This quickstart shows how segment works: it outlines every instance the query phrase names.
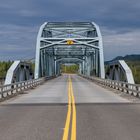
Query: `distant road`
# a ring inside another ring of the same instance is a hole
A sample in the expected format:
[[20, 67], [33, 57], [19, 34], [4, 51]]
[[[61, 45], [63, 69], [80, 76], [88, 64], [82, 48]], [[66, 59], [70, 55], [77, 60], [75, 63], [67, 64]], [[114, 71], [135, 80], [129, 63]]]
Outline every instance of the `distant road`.
[[113, 93], [112, 91], [99, 86], [90, 81], [87, 80], [76, 75], [63, 75], [55, 79], [49, 81], [35, 89], [29, 91], [24, 94], [11, 99], [1, 103], [0, 108], [0, 140], [139, 140], [140, 138], [139, 132], [140, 128], [140, 104], [135, 104], [125, 98], [123, 98], [117, 94]]

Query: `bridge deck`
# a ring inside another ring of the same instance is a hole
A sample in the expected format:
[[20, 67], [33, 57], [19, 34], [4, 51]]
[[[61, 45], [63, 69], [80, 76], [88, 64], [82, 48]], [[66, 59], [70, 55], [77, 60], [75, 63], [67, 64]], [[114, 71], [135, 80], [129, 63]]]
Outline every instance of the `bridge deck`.
[[[63, 132], [66, 118], [67, 114], [68, 92], [68, 75], [64, 75], [49, 81], [37, 88], [29, 91], [29, 93], [21, 95], [4, 102], [0, 106], [0, 140], [14, 140], [18, 139], [23, 140], [27, 139], [28, 140], [62, 140]], [[140, 104], [131, 104], [131, 101], [124, 98], [87, 80], [75, 75], [71, 75], [74, 96], [76, 101], [76, 106], [77, 130], [76, 128], [77, 136], [77, 140], [115, 140], [123, 139], [124, 140], [136, 140], [140, 139], [139, 131], [140, 127]]]
[[[62, 76], [57, 78], [49, 81], [42, 85], [36, 89], [32, 90], [29, 93], [31, 94], [26, 94], [17, 97], [6, 102], [4, 103], [13, 104], [21, 104], [30, 103], [28, 104], [35, 103], [33, 104], [40, 103], [49, 103], [53, 104], [58, 103], [68, 103], [68, 75], [64, 75]], [[121, 97], [116, 94], [114, 94], [110, 91], [99, 86], [83, 78], [76, 75], [71, 75], [73, 86], [74, 94], [76, 102], [77, 103], [116, 103], [120, 102], [124, 103], [125, 102], [129, 102], [129, 101]]]

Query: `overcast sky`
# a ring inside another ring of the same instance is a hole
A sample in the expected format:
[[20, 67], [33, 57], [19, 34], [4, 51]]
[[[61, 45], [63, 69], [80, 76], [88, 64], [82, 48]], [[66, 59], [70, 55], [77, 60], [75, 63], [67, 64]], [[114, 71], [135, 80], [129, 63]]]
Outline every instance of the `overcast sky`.
[[0, 60], [8, 60], [23, 59], [34, 58], [35, 54], [36, 37], [40, 25], [46, 21], [94, 21], [100, 26], [103, 37], [104, 45], [104, 52], [105, 60], [109, 60], [119, 55], [136, 54], [140, 54], [140, 0], [88, 0], [27, 0], [0, 0]]

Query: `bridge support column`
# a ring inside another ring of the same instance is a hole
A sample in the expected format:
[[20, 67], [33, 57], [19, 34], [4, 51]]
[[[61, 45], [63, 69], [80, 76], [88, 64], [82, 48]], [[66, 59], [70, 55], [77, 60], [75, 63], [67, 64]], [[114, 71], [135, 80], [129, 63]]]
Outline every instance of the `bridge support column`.
[[56, 64], [55, 63], [56, 67], [55, 65], [56, 69], [56, 75], [59, 75], [60, 73], [60, 66], [59, 62], [55, 62]]
[[90, 76], [91, 66], [91, 57], [89, 55], [87, 58], [87, 75]]
[[54, 64], [54, 72], [56, 76], [57, 74], [57, 63], [55, 59]]
[[79, 74], [82, 74], [82, 63], [79, 63]]
[[49, 57], [47, 53], [46, 56], [46, 76], [49, 76]]
[[87, 55], [85, 58], [85, 64], [84, 69], [85, 67], [84, 71], [84, 74], [87, 75]]
[[52, 56], [50, 56], [49, 63], [49, 69], [50, 67], [49, 72], [49, 76], [53, 76], [54, 74], [54, 57]]
[[44, 51], [40, 51], [40, 59], [41, 61], [40, 66], [41, 64], [40, 73], [41, 78], [44, 74], [43, 72], [44, 70], [44, 66], [42, 65], [44, 65], [43, 52]]
[[85, 74], [85, 59], [82, 63], [82, 74]]
[[95, 52], [95, 66], [96, 72], [95, 74], [98, 78], [100, 74], [99, 63], [99, 53], [97, 49]]
[[52, 74], [52, 59], [50, 55], [49, 56], [49, 75], [47, 76], [51, 76]]
[[45, 76], [47, 76], [47, 60], [48, 62], [47, 57], [46, 53], [47, 54], [46, 50], [45, 49], [44, 53], [45, 51], [45, 59], [44, 57], [45, 61], [45, 67], [44, 65], [45, 69]]
[[95, 52], [94, 50], [93, 59], [93, 74], [95, 77], [96, 73], [96, 63], [95, 56]]
[[55, 73], [55, 64], [54, 55], [52, 58], [52, 74], [54, 77]]

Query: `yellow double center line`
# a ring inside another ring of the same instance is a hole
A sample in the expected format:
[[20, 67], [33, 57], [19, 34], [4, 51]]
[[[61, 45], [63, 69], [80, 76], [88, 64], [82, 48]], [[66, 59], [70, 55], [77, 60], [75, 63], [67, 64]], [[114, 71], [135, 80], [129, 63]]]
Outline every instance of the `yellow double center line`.
[[74, 96], [73, 92], [72, 81], [69, 75], [68, 84], [68, 109], [66, 121], [63, 135], [63, 139], [61, 140], [68, 140], [69, 136], [70, 124], [70, 122], [72, 122], [71, 129], [71, 140], [76, 140], [76, 109]]

